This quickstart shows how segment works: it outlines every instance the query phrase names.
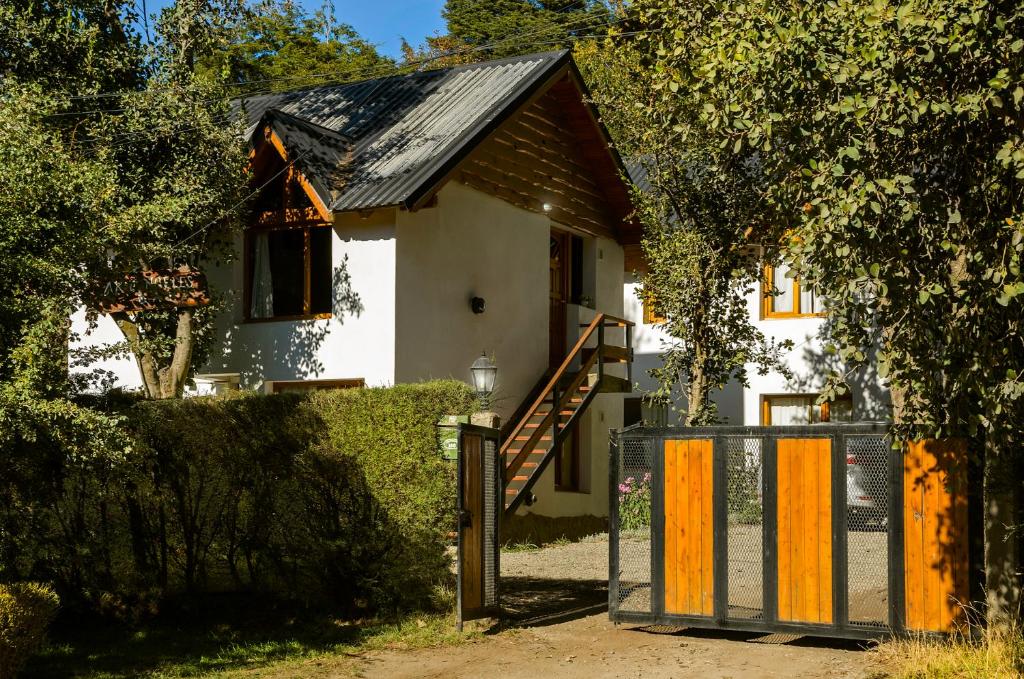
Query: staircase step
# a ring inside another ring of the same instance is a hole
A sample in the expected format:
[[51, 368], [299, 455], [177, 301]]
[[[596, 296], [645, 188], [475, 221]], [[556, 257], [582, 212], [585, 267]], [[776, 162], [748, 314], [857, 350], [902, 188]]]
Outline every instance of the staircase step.
[[[548, 453], [548, 449], [540, 449], [535, 447], [529, 454], [532, 455], [544, 455]], [[519, 454], [523, 449], [521, 448], [519, 449], [509, 449], [506, 454], [510, 456], [514, 456]]]
[[[525, 436], [517, 436], [513, 439], [516, 441], [527, 441], [531, 438], [530, 434]], [[549, 436], [540, 436], [537, 440], [538, 442], [543, 441], [551, 441], [553, 437]]]
[[[570, 416], [576, 412], [576, 409], [569, 410], [562, 410], [559, 416], [566, 417]], [[547, 416], [551, 411], [539, 411], [533, 415], [537, 416]]]

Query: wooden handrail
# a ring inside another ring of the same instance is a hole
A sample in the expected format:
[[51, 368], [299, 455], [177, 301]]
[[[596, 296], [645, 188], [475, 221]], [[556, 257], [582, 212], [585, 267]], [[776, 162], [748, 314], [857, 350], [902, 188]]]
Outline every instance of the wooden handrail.
[[502, 461], [511, 443], [538, 409], [558, 382], [563, 377], [572, 364], [572, 360], [588, 341], [604, 318], [604, 313], [598, 313], [579, 339], [565, 357], [562, 363], [551, 377], [546, 386], [523, 417], [502, 444]]
[[[609, 322], [618, 325], [625, 327], [630, 327], [635, 326], [635, 322], [603, 313], [599, 313], [597, 317], [602, 317], [605, 323]], [[581, 322], [580, 327], [587, 327], [591, 324]]]
[[[566, 389], [561, 393], [557, 399], [553, 398], [551, 411], [543, 418], [539, 425], [527, 439], [513, 460], [505, 466], [505, 483], [515, 475], [532, 452], [533, 447], [539, 442], [544, 432], [559, 416], [564, 405], [569, 403], [577, 389], [581, 386], [598, 355], [596, 352], [582, 365], [580, 370]], [[515, 439], [514, 435], [505, 442], [510, 445]], [[509, 449], [503, 445], [502, 453]]]
[[565, 358], [524, 416], [510, 434], [501, 448], [501, 455], [505, 454], [510, 444], [525, 426], [534, 412], [543, 402], [547, 395], [565, 374], [577, 354], [591, 336], [605, 315], [599, 313], [590, 323], [573, 348]]

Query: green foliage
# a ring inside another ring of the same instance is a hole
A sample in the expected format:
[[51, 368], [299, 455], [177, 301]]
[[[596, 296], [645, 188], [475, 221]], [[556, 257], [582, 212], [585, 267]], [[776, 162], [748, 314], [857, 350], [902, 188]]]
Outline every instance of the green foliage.
[[[448, 34], [427, 38], [425, 46], [416, 51], [405, 44], [404, 49], [407, 60], [442, 57], [433, 64], [465, 63], [565, 48], [582, 36], [604, 35], [612, 15], [611, 3], [604, 0], [447, 0], [442, 13], [447, 23]], [[453, 56], [445, 56], [452, 51], [458, 53]]]
[[877, 355], [879, 372], [892, 388], [896, 421], [926, 424], [938, 436], [982, 429], [997, 436], [1017, 436], [1024, 427], [1024, 381], [1017, 367], [1024, 363], [1024, 281], [1022, 277], [1024, 180], [1024, 11], [1019, 4], [978, 0], [913, 0], [900, 4], [851, 0], [822, 3], [724, 3], [695, 0], [639, 0], [633, 5], [642, 24], [655, 31], [641, 36], [639, 48], [650, 57], [646, 78], [658, 95], [660, 134], [678, 134], [683, 143], [699, 136], [733, 159], [756, 153], [756, 170], [764, 186], [759, 225], [771, 242], [779, 243], [803, 280], [824, 292], [838, 361], [824, 399], [842, 391], [845, 376]]
[[42, 646], [48, 626], [56, 614], [60, 600], [50, 587], [36, 583], [18, 583], [16, 584], [0, 584], [0, 679], [13, 679], [29, 657]]
[[331, 3], [310, 16], [299, 4], [286, 0], [261, 0], [247, 9], [226, 31], [226, 43], [223, 48], [208, 54], [200, 60], [200, 70], [211, 73], [218, 80], [229, 83], [253, 83], [234, 90], [237, 94], [250, 90], [284, 90], [338, 80], [367, 78], [390, 71], [395, 66], [392, 60], [379, 54], [374, 46], [360, 37], [352, 27], [335, 22]]
[[[217, 591], [257, 591], [306, 602], [328, 604], [340, 613], [355, 614], [429, 605], [435, 587], [449, 578], [445, 537], [454, 524], [454, 481], [451, 467], [439, 459], [434, 423], [444, 414], [470, 412], [474, 401], [468, 386], [453, 381], [346, 392], [140, 402], [124, 410], [127, 449], [89, 459], [74, 458], [74, 446], [61, 447], [37, 435], [14, 437], [9, 465], [20, 474], [5, 476], [0, 508], [5, 528], [0, 534], [0, 578], [44, 577], [54, 582], [66, 601], [132, 620], [152, 615], [166, 597], [180, 592], [195, 596]], [[8, 518], [20, 515], [32, 520], [12, 532]]]
[[145, 75], [137, 58], [140, 45], [139, 37], [127, 27], [136, 18], [135, 3], [124, 0], [50, 0], [44, 3], [33, 0], [6, 0], [0, 7], [0, 83], [6, 80], [37, 83], [56, 95], [82, 95], [137, 86]]
[[[760, 278], [760, 261], [747, 238], [750, 227], [759, 218], [758, 198], [764, 187], [751, 154], [735, 156], [723, 153], [704, 136], [663, 129], [665, 109], [647, 74], [649, 55], [613, 33], [604, 43], [582, 43], [575, 52], [620, 151], [631, 157], [638, 178], [633, 200], [644, 229], [642, 247], [647, 270], [638, 273], [639, 292], [664, 318], [662, 329], [671, 339], [663, 348], [663, 364], [650, 372], [660, 386], [649, 398], [670, 407], [683, 401], [688, 425], [717, 423], [717, 410], [709, 395], [734, 379], [745, 385], [748, 371], [786, 370], [779, 352], [789, 344], [777, 345], [751, 324], [747, 296]], [[692, 110], [673, 111], [678, 121], [684, 118], [693, 126], [696, 115]]]

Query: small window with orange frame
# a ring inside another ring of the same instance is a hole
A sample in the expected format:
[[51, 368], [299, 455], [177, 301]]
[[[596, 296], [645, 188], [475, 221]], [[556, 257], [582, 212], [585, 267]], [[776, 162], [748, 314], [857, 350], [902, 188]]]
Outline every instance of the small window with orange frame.
[[647, 325], [664, 324], [667, 320], [665, 316], [658, 310], [657, 303], [653, 295], [645, 292], [642, 298], [643, 308], [643, 323]]
[[762, 287], [762, 318], [790, 318], [823, 316], [824, 312], [822, 301], [813, 288], [803, 285], [798, 277], [787, 277], [790, 268], [784, 264], [766, 267]]

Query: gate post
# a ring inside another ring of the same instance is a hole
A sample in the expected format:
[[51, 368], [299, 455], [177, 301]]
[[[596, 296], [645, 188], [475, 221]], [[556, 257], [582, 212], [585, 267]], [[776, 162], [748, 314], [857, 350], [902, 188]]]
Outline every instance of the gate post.
[[456, 621], [458, 630], [462, 631], [464, 621], [494, 616], [499, 612], [500, 550], [500, 521], [502, 516], [504, 480], [500, 459], [499, 430], [470, 424], [459, 424], [457, 428], [458, 446], [456, 510], [457, 522], [457, 564]]
[[775, 436], [762, 436], [763, 464], [762, 473], [763, 567], [763, 597], [762, 601], [764, 621], [769, 624], [776, 623], [778, 618], [778, 572], [777, 549], [778, 532], [777, 515], [777, 486], [778, 470], [776, 441]]
[[713, 478], [712, 493], [713, 511], [712, 518], [713, 522], [714, 616], [719, 623], [724, 623], [728, 617], [728, 593], [729, 589], [728, 576], [728, 561], [729, 557], [728, 538], [728, 451], [725, 437], [715, 435], [713, 439]]

